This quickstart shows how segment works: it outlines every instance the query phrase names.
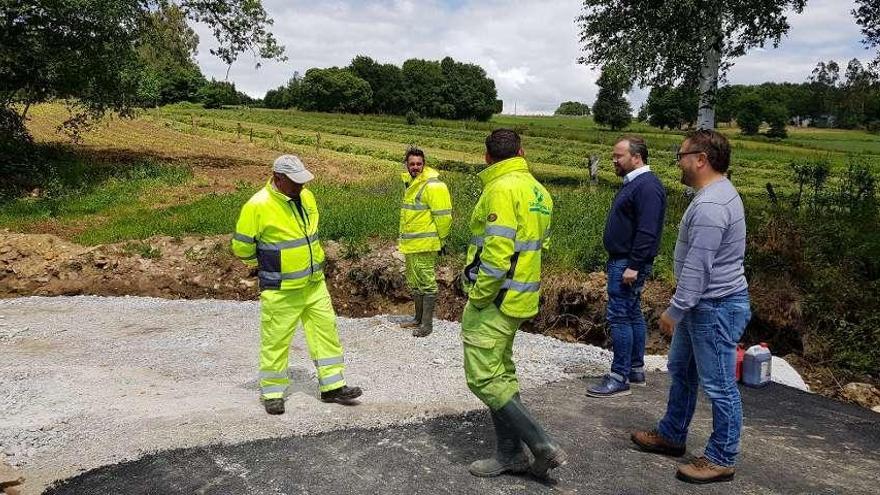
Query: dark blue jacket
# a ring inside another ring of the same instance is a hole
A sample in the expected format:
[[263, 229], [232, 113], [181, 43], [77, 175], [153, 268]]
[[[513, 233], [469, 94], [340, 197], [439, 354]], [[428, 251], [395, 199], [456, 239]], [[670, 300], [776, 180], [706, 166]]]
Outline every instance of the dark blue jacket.
[[639, 175], [628, 183], [623, 185], [616, 195], [607, 217], [603, 240], [606, 251], [612, 259], [625, 258], [629, 260], [628, 267], [640, 271], [644, 265], [651, 263], [657, 254], [661, 237], [666, 206], [666, 191], [659, 179], [651, 171]]

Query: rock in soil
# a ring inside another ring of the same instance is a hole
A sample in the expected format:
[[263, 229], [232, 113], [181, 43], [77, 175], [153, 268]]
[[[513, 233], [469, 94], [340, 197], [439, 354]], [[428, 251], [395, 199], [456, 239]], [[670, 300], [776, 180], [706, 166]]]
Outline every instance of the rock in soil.
[[858, 404], [867, 408], [874, 408], [880, 405], [880, 390], [870, 384], [857, 382], [852, 382], [844, 386], [841, 395], [844, 399]]

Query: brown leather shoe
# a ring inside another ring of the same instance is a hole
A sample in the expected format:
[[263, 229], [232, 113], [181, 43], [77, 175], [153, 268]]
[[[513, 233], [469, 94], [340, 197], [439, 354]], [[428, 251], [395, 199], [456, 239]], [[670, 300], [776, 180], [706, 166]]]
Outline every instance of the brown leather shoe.
[[667, 441], [655, 430], [648, 431], [638, 431], [631, 434], [631, 440], [642, 450], [647, 452], [676, 457], [683, 456], [686, 452], [686, 445], [677, 445]]
[[735, 467], [725, 467], [714, 464], [705, 457], [699, 457], [687, 464], [683, 464], [679, 466], [676, 476], [679, 480], [696, 484], [704, 484], [718, 482], [724, 482], [733, 480], [735, 472]]

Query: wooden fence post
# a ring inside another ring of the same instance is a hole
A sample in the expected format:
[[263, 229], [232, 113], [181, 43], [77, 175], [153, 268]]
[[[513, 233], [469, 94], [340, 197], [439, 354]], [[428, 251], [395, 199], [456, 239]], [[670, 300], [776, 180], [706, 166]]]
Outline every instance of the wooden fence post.
[[589, 158], [589, 168], [590, 180], [592, 185], [598, 185], [598, 178], [599, 164], [600, 160], [598, 155], [592, 154]]

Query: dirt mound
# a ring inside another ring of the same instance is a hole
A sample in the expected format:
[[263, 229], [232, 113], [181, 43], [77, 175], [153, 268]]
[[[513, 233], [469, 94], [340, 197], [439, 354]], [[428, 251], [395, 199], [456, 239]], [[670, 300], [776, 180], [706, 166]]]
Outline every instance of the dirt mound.
[[5, 232], [0, 247], [0, 297], [35, 295], [51, 296], [60, 295], [138, 295], [171, 298], [203, 298], [248, 299], [257, 296], [256, 281], [248, 277], [248, 270], [228, 254], [228, 237], [192, 237], [186, 238], [156, 237], [143, 241], [136, 241], [91, 247], [86, 247], [71, 243], [52, 235], [36, 235]]
[[[542, 310], [532, 323], [533, 330], [570, 342], [584, 342], [606, 347], [611, 345], [611, 337], [605, 321], [607, 298], [606, 284], [607, 280], [605, 272], [595, 272], [587, 274], [566, 273], [550, 273], [542, 283]], [[648, 325], [647, 351], [651, 353], [665, 353], [668, 348], [669, 339], [659, 333], [656, 321], [667, 306], [673, 290], [665, 281], [650, 280], [646, 282], [642, 298], [643, 311]]]
[[[229, 236], [200, 236], [179, 238], [159, 236], [140, 241], [133, 241], [90, 247], [78, 245], [48, 234], [20, 234], [4, 230], [0, 246], [0, 297], [78, 295], [124, 296], [129, 295], [192, 299], [199, 298], [249, 300], [258, 298], [257, 280], [249, 274], [249, 270], [229, 253]], [[327, 259], [325, 271], [337, 308], [341, 313], [352, 316], [364, 316], [384, 313], [409, 300], [403, 275], [403, 260], [394, 254], [393, 247], [370, 245], [366, 254], [352, 255], [335, 242], [324, 242]], [[451, 269], [440, 269], [441, 278], [451, 283]], [[440, 316], [448, 318], [454, 311], [445, 308]]]
[[[81, 246], [47, 234], [22, 234], [5, 231], [0, 242], [0, 297], [76, 295], [97, 295], [112, 296], [131, 295], [191, 299], [199, 298], [249, 300], [258, 298], [257, 282], [229, 251], [229, 236], [175, 238], [162, 236], [136, 241], [90, 247]], [[409, 311], [410, 299], [405, 283], [403, 258], [390, 243], [377, 242], [355, 249], [332, 242], [325, 242], [326, 262], [325, 271], [336, 309], [342, 315], [357, 317]], [[562, 340], [606, 345], [609, 339], [604, 322], [606, 297], [604, 273], [574, 274], [568, 273], [548, 274], [543, 283], [542, 310], [524, 329], [554, 336]], [[438, 270], [438, 282], [441, 287], [437, 312], [439, 318], [455, 321], [459, 319], [466, 299], [460, 290], [456, 266], [442, 263]], [[656, 319], [669, 297], [669, 288], [663, 282], [648, 282], [644, 297], [649, 320]], [[667, 345], [655, 332], [649, 339], [649, 349], [662, 351]]]

